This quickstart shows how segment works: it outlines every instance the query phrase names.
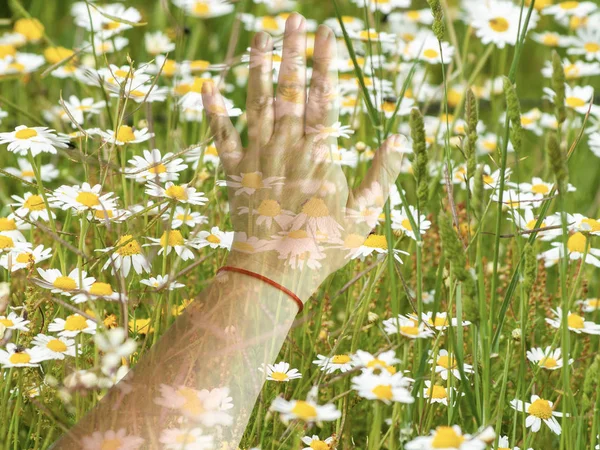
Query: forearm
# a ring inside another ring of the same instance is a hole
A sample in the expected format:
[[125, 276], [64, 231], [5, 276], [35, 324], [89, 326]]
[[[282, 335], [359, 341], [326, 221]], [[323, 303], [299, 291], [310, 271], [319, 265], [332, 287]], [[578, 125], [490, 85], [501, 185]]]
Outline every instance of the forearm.
[[[159, 442], [169, 428], [193, 428], [201, 426], [204, 434], [213, 435], [215, 442], [239, 442], [264, 380], [264, 374], [257, 369], [274, 361], [298, 311], [298, 307], [286, 294], [264, 282], [242, 274], [223, 272], [214, 281], [144, 356], [125, 379], [115, 386], [89, 414], [66, 436], [56, 445], [56, 449], [82, 449], [81, 440], [97, 431], [126, 429], [126, 434], [145, 440], [141, 448], [161, 448]], [[209, 401], [195, 391], [227, 387], [233, 408], [227, 409], [209, 403], [220, 395], [218, 391], [213, 392]]]

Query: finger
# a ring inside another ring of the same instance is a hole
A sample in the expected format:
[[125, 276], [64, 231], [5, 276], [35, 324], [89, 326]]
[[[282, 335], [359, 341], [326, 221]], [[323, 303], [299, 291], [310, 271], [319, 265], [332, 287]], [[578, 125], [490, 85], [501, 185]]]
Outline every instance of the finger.
[[272, 64], [272, 57], [273, 43], [269, 33], [260, 32], [255, 35], [250, 53], [250, 65], [246, 109], [248, 125], [249, 148], [256, 147], [263, 147], [270, 139], [273, 132], [274, 119]]
[[231, 173], [243, 156], [240, 136], [230, 120], [225, 104], [224, 100], [219, 91], [212, 81], [205, 81], [202, 87], [202, 98], [204, 109], [207, 115], [212, 135], [213, 133], [215, 146], [226, 171], [226, 172]]
[[292, 13], [286, 23], [283, 46], [282, 59], [278, 81], [275, 108], [275, 134], [281, 141], [292, 142], [302, 136], [304, 132], [304, 119], [306, 96], [306, 22], [303, 16], [297, 13]]
[[364, 227], [373, 228], [374, 221], [382, 211], [390, 190], [390, 186], [394, 183], [400, 172], [404, 155], [403, 150], [406, 146], [407, 138], [401, 135], [391, 135], [376, 152], [371, 165], [359, 186], [352, 191], [348, 199], [346, 219], [351, 227]]
[[337, 94], [337, 83], [338, 81], [336, 64], [336, 42], [334, 33], [330, 28], [324, 25], [320, 25], [317, 31], [315, 39], [315, 49], [313, 57], [313, 69], [306, 111], [306, 134], [314, 133], [318, 131], [317, 126], [327, 127], [338, 121], [339, 112]]

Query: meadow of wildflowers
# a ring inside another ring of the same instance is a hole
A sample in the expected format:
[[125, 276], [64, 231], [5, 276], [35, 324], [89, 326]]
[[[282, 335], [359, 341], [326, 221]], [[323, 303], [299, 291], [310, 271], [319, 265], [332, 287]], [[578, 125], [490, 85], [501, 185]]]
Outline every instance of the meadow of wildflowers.
[[[0, 450], [48, 449], [77, 422], [82, 431], [73, 445], [61, 440], [55, 448], [102, 450], [332, 449], [600, 449], [600, 101], [600, 1], [540, 0], [134, 0], [128, 1], [0, 0]], [[214, 288], [218, 268], [236, 263], [250, 269], [271, 268], [274, 279], [298, 294], [305, 306], [299, 315], [293, 302], [276, 303], [272, 294], [233, 276]], [[293, 118], [297, 109], [305, 122], [300, 136]], [[216, 309], [238, 319], [221, 323]], [[255, 298], [237, 302], [240, 289]]]

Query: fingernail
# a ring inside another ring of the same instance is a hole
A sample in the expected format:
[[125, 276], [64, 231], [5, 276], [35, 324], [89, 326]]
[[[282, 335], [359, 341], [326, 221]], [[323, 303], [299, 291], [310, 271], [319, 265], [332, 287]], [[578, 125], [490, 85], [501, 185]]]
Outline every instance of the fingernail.
[[305, 20], [303, 16], [295, 12], [291, 14], [287, 20], [286, 25], [286, 30], [288, 31], [292, 31], [300, 29], [300, 27], [304, 24]]
[[255, 36], [255, 41], [254, 39], [255, 47], [260, 50], [265, 50], [269, 41], [269, 34], [264, 32], [258, 32]]
[[327, 40], [329, 37], [330, 33], [332, 33], [330, 28], [327, 26], [322, 24], [317, 28], [316, 38], [320, 40]]

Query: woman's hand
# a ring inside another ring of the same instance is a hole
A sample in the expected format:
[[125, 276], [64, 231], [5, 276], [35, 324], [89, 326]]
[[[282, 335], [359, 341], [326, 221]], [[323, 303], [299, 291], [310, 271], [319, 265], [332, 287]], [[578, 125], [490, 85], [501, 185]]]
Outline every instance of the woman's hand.
[[356, 189], [351, 190], [340, 165], [335, 163], [332, 151], [337, 149], [339, 103], [336, 62], [336, 39], [331, 29], [323, 25], [319, 26], [315, 37], [312, 75], [308, 95], [306, 91], [306, 21], [300, 14], [294, 13], [287, 19], [283, 45], [283, 54], [276, 93], [273, 92], [273, 41], [267, 33], [259, 32], [254, 38], [251, 50], [247, 98], [248, 146], [243, 149], [240, 137], [230, 120], [223, 100], [213, 83], [205, 83], [202, 90], [203, 101], [218, 152], [227, 176], [231, 216], [235, 232], [235, 241], [227, 264], [245, 268], [269, 277], [290, 289], [306, 301], [328, 275], [346, 264], [376, 225], [387, 197], [390, 184], [396, 179], [401, 165], [403, 137], [397, 135], [389, 137], [377, 152], [364, 180]]

